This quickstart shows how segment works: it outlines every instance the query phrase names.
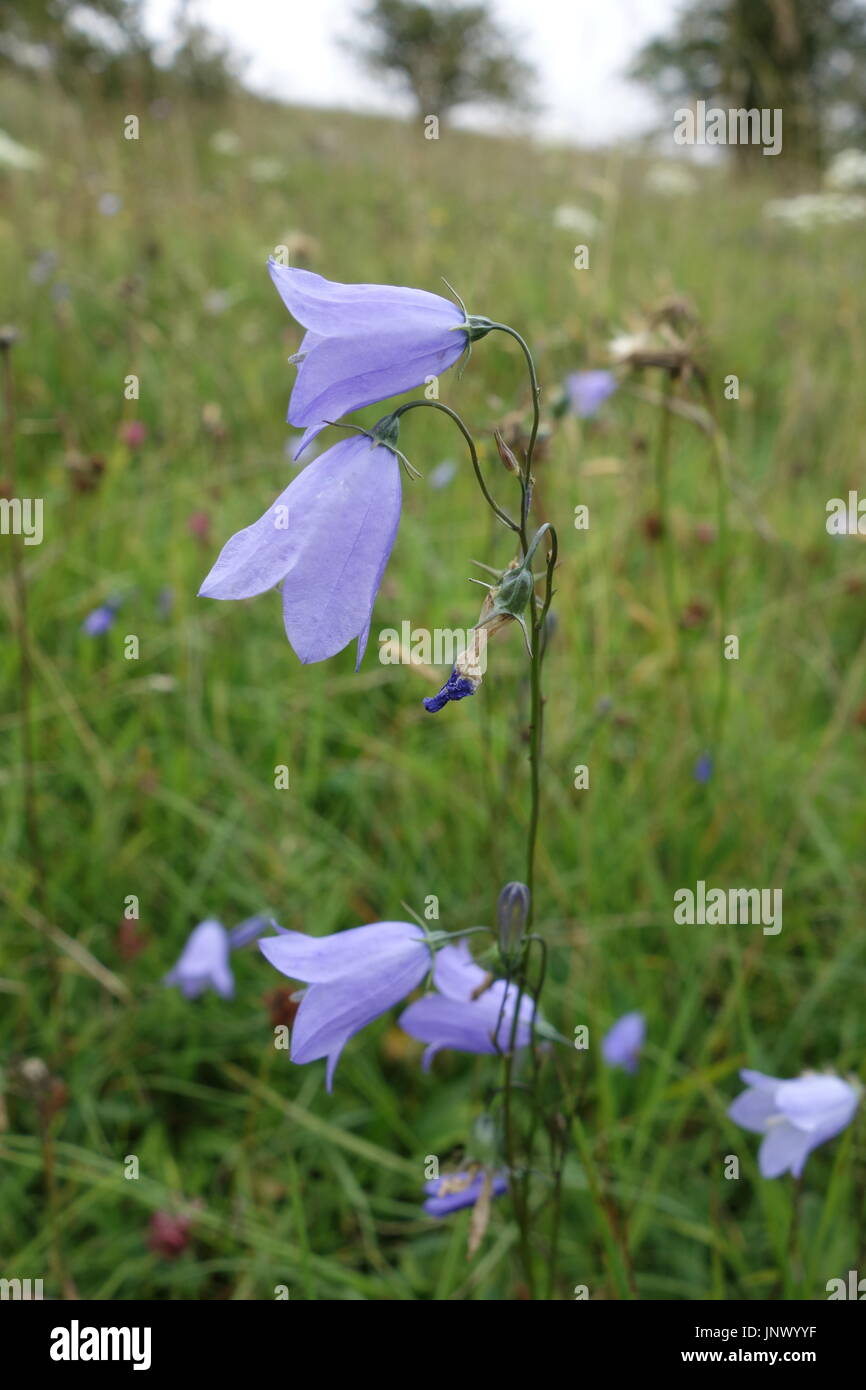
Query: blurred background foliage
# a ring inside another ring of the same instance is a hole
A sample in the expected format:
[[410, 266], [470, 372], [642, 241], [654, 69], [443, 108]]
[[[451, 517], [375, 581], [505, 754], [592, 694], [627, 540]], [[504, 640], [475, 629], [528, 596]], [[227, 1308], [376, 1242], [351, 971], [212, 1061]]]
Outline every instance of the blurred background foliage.
[[[3, 127], [37, 162], [0, 171], [1, 319], [16, 329], [4, 408], [3, 486], [45, 499], [45, 542], [20, 550], [28, 594], [33, 784], [40, 843], [26, 833], [20, 669], [13, 577], [3, 574], [3, 800], [0, 965], [0, 1238], [5, 1274], [45, 1278], [50, 1297], [269, 1298], [280, 1283], [296, 1298], [519, 1299], [508, 1207], [499, 1203], [480, 1253], [466, 1262], [466, 1215], [435, 1225], [419, 1213], [425, 1157], [467, 1145], [493, 1076], [487, 1059], [446, 1054], [423, 1076], [417, 1047], [384, 1018], [349, 1046], [328, 1099], [321, 1065], [295, 1069], [272, 1042], [290, 988], [252, 949], [236, 958], [236, 1000], [187, 1002], [160, 984], [196, 921], [271, 911], [283, 925], [320, 934], [417, 910], [435, 893], [446, 929], [492, 921], [498, 889], [523, 866], [527, 694], [520, 634], [493, 646], [480, 694], [432, 719], [420, 706], [438, 674], [376, 661], [377, 630], [468, 626], [477, 614], [470, 560], [506, 565], [509, 539], [482, 513], [460, 440], [443, 419], [414, 412], [400, 442], [426, 480], [408, 487], [400, 535], [375, 609], [372, 646], [357, 676], [352, 653], [302, 669], [285, 642], [275, 595], [242, 604], [209, 604], [195, 594], [224, 538], [259, 515], [292, 476], [285, 410], [299, 338], [263, 268], [274, 247], [333, 279], [457, 287], [470, 308], [516, 325], [537, 352], [548, 442], [538, 470], [539, 505], [561, 534], [556, 627], [550, 645], [538, 925], [552, 944], [547, 1014], [566, 1036], [586, 1022], [595, 1045], [563, 1059], [590, 1143], [591, 1167], [624, 1231], [637, 1293], [664, 1299], [823, 1297], [825, 1281], [858, 1265], [866, 1180], [862, 1121], [811, 1158], [800, 1191], [758, 1179], [754, 1142], [724, 1118], [742, 1064], [789, 1076], [808, 1066], [863, 1071], [866, 650], [863, 538], [827, 536], [824, 505], [862, 481], [866, 420], [862, 232], [855, 221], [796, 227], [764, 215], [779, 190], [777, 161], [759, 159], [752, 178], [723, 163], [659, 181], [657, 155], [618, 148], [595, 152], [455, 131], [430, 142], [417, 124], [288, 107], [154, 66], [138, 41], [134, 6], [104, 12], [128, 35], [113, 91], [67, 56], [5, 77]], [[522, 430], [529, 402], [519, 355], [491, 338], [441, 390], [478, 433], [489, 475], [505, 491], [491, 430]], [[610, 340], [669, 323], [696, 371], [620, 368], [621, 388], [594, 421], [553, 415], [565, 374], [608, 364]], [[585, 1155], [568, 1162], [559, 1297], [585, 1282], [595, 1298], [617, 1293]], [[784, 931], [673, 926], [673, 892], [697, 882], [784, 889]], [[635, 1079], [604, 1069], [595, 1042], [617, 1015], [644, 1010], [650, 1039]], [[4, 6], [4, 36], [49, 33], [65, 53], [67, 7]], [[720, 541], [703, 380], [727, 441], [729, 544]], [[80, 631], [87, 613], [117, 601], [115, 625], [98, 640]], [[148, 1223], [157, 1211], [184, 1224], [174, 1244]], [[721, 638], [738, 633], [741, 658], [721, 669]], [[727, 1153], [741, 1156], [741, 1180], [720, 1178]], [[590, 245], [590, 270], [574, 270], [575, 241]], [[728, 683], [723, 729], [715, 724], [720, 677]], [[433, 470], [450, 459], [454, 481], [431, 487]], [[590, 790], [574, 790], [573, 769], [590, 765]], [[575, 506], [590, 507], [589, 531], [573, 529]], [[123, 139], [128, 113], [140, 115], [140, 139]], [[123, 920], [128, 895], [140, 898], [140, 921]], [[289, 791], [273, 788], [279, 764], [290, 767]], [[127, 635], [139, 637], [140, 659], [123, 658]], [[129, 374], [141, 380], [140, 400], [124, 399]], [[739, 377], [739, 400], [722, 395], [729, 373]], [[124, 1178], [126, 1156], [138, 1156], [140, 1178]]]

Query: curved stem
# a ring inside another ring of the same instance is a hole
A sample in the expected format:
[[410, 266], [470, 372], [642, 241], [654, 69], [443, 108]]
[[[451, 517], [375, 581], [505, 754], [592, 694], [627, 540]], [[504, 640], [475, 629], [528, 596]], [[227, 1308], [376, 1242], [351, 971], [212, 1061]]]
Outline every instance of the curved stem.
[[397, 408], [393, 413], [394, 417], [398, 418], [411, 409], [424, 407], [437, 409], [451, 418], [458, 427], [466, 440], [477, 482], [487, 503], [498, 518], [507, 526], [520, 535], [521, 528], [496, 502], [490, 493], [482, 473], [474, 440], [466, 425], [457, 413], [442, 402], [431, 400], [420, 400], [410, 402]]
[[523, 478], [521, 516], [521, 536], [525, 555], [526, 547], [526, 528], [532, 497], [531, 465], [540, 423], [540, 388], [533, 358], [530, 349], [520, 333], [510, 326], [496, 322], [492, 324], [491, 331], [496, 330], [504, 332], [510, 336], [519, 344], [526, 360], [531, 386], [533, 409], [533, 422], [529, 440], [525, 453], [525, 465]]

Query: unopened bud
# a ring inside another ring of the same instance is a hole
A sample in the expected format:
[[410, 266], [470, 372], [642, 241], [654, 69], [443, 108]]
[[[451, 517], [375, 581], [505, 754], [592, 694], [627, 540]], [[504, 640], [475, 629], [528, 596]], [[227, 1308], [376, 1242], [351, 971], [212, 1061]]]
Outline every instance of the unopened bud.
[[512, 960], [519, 954], [530, 904], [529, 888], [523, 883], [515, 881], [505, 885], [499, 896], [497, 907], [497, 916], [500, 950], [505, 960]]
[[500, 431], [496, 430], [494, 433], [494, 437], [501, 461], [507, 470], [512, 473], [518, 474], [522, 471], [515, 455], [504, 439]]

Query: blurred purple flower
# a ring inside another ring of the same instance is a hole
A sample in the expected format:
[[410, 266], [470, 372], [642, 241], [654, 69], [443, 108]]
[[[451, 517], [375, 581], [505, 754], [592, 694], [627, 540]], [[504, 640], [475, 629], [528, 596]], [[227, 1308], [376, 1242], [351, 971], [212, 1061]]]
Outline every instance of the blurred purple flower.
[[292, 1032], [291, 1059], [300, 1064], [327, 1057], [326, 1086], [331, 1091], [335, 1068], [345, 1043], [356, 1033], [419, 986], [431, 965], [431, 951], [424, 933], [417, 925], [400, 922], [381, 922], [318, 938], [277, 928], [280, 935], [259, 939], [259, 948], [270, 964], [289, 978], [307, 982]]
[[117, 611], [120, 605], [117, 601], [109, 600], [90, 612], [81, 623], [81, 631], [90, 636], [95, 637], [103, 635], [109, 631], [115, 619]]
[[740, 1094], [728, 1109], [728, 1116], [747, 1130], [765, 1135], [759, 1151], [759, 1166], [762, 1177], [775, 1178], [789, 1171], [796, 1179], [801, 1176], [806, 1160], [813, 1149], [838, 1134], [851, 1122], [860, 1100], [858, 1088], [834, 1075], [809, 1073], [798, 1078], [785, 1080], [746, 1069], [739, 1072], [748, 1089]]
[[[445, 1175], [437, 1179], [432, 1179], [425, 1184], [425, 1190], [428, 1196], [424, 1204], [424, 1211], [435, 1217], [443, 1217], [463, 1208], [475, 1205], [481, 1195], [486, 1175], [483, 1171], [471, 1169]], [[508, 1190], [507, 1178], [501, 1174], [494, 1174], [492, 1180], [492, 1196], [500, 1196]]]
[[234, 982], [229, 963], [229, 936], [222, 924], [215, 920], [209, 919], [197, 925], [190, 935], [175, 966], [164, 978], [163, 983], [168, 986], [178, 986], [186, 999], [195, 998], [210, 987], [223, 998], [231, 998], [234, 992]]
[[168, 986], [177, 985], [187, 999], [197, 997], [210, 986], [223, 998], [232, 998], [234, 991], [234, 981], [229, 962], [229, 952], [247, 945], [274, 925], [270, 919], [259, 914], [244, 920], [229, 932], [217, 920], [209, 919], [199, 924], [192, 932], [175, 967], [164, 978], [163, 983]]
[[336, 420], [349, 412], [423, 385], [427, 377], [440, 375], [456, 362], [470, 341], [465, 312], [449, 299], [418, 289], [372, 284], [343, 284], [329, 281], [313, 272], [280, 265], [271, 258], [268, 263], [270, 275], [289, 312], [307, 331], [292, 362], [300, 367], [289, 404], [288, 422], [305, 430], [296, 458], [329, 420]]
[[230, 949], [239, 949], [258, 939], [263, 933], [274, 925], [270, 918], [258, 914], [244, 920], [230, 931], [229, 938]]
[[304, 469], [255, 523], [231, 537], [202, 585], [199, 595], [219, 599], [241, 599], [261, 594], [281, 582], [285, 631], [294, 650], [304, 664], [328, 659], [357, 637], [357, 671], [366, 648], [374, 602], [398, 529], [401, 506], [400, 464], [394, 451], [364, 433], [340, 441]]
[[633, 1074], [637, 1069], [640, 1053], [644, 1042], [646, 1030], [646, 1022], [642, 1013], [636, 1011], [625, 1015], [615, 1022], [602, 1040], [602, 1054], [605, 1061], [609, 1066], [617, 1066]]
[[605, 370], [591, 370], [572, 373], [567, 376], [564, 384], [569, 409], [580, 418], [590, 418], [595, 415], [604, 403], [617, 389], [617, 379], [612, 372]]
[[[421, 1063], [426, 1071], [437, 1052], [444, 1048], [473, 1053], [490, 1054], [507, 1051], [510, 1045], [517, 1000], [517, 986], [501, 980], [493, 981], [487, 972], [475, 963], [464, 940], [437, 951], [433, 977], [437, 992], [410, 1004], [399, 1020], [400, 1027], [411, 1036], [428, 1044]], [[529, 1045], [535, 1002], [523, 993], [514, 1040], [516, 1050]]]
[[707, 783], [711, 778], [713, 771], [713, 761], [710, 753], [704, 753], [698, 759], [694, 768], [694, 776], [696, 781], [702, 784]]

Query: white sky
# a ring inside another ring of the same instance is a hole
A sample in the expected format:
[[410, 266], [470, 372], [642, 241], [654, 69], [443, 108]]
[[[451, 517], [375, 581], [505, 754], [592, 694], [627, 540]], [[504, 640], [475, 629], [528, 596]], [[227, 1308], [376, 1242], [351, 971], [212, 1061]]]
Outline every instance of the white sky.
[[[668, 29], [681, 0], [492, 0], [497, 17], [526, 39], [526, 54], [540, 73], [538, 94], [544, 109], [536, 124], [543, 131], [582, 144], [600, 144], [644, 131], [653, 124], [656, 111], [651, 94], [621, 76], [644, 40]], [[358, 66], [337, 40], [353, 34], [356, 0], [192, 0], [191, 10], [212, 29], [230, 39], [235, 47], [250, 59], [246, 81], [257, 90], [301, 104], [343, 106], [367, 111], [402, 113], [400, 105]], [[145, 23], [153, 37], [167, 36], [179, 0], [145, 0]]]

